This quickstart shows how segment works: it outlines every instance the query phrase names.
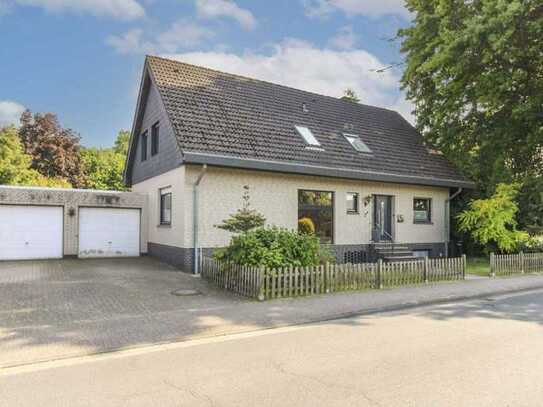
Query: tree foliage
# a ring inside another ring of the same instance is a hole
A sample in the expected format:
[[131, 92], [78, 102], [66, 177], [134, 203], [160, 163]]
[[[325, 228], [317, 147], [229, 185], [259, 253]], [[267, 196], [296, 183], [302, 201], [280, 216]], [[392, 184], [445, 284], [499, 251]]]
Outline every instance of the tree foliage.
[[354, 90], [350, 89], [346, 89], [344, 92], [344, 95], [340, 98], [345, 101], [349, 101], [355, 103], [359, 103], [360, 101], [359, 97], [357, 95]]
[[528, 240], [528, 233], [517, 230], [517, 225], [516, 216], [518, 209], [515, 199], [518, 194], [518, 185], [504, 184], [499, 184], [494, 195], [488, 199], [481, 199], [472, 201], [469, 205], [469, 208], [458, 216], [460, 230], [470, 232], [476, 241], [485, 246], [489, 244], [494, 246], [502, 252], [509, 252], [513, 251], [523, 242]]
[[246, 185], [242, 188], [244, 188], [242, 208], [225, 220], [219, 225], [215, 225], [217, 228], [228, 231], [232, 233], [244, 233], [256, 228], [264, 226], [266, 220], [264, 216], [250, 207], [250, 187]]
[[543, 35], [543, 3], [539, 0], [449, 0], [445, 1], [425, 0], [406, 0], [407, 7], [414, 13], [413, 25], [399, 31], [403, 51], [406, 57], [402, 83], [409, 99], [414, 102], [417, 125], [429, 145], [440, 151], [478, 185], [477, 191], [470, 195], [476, 198], [492, 197], [499, 183], [517, 183], [523, 185], [517, 197], [519, 226], [535, 234], [543, 230], [543, 181], [543, 112], [543, 53], [540, 48]]
[[12, 126], [6, 128], [0, 129], [0, 184], [9, 185], [38, 186], [68, 188], [72, 186], [65, 180], [60, 178], [48, 178], [41, 175], [35, 169], [30, 168], [32, 159], [29, 155], [25, 154], [16, 128]]
[[25, 153], [31, 157], [31, 167], [47, 178], [63, 178], [67, 180], [75, 187], [82, 187], [85, 183], [84, 169], [81, 162], [79, 137], [76, 133], [69, 129], [62, 128], [56, 116], [50, 113], [33, 115], [29, 110], [21, 115], [21, 126], [18, 131]]
[[13, 185], [27, 184], [33, 181], [36, 176], [36, 172], [30, 169], [31, 157], [24, 153], [16, 128], [12, 126], [0, 130], [0, 184]]
[[85, 188], [107, 190], [126, 190], [123, 178], [123, 171], [128, 145], [129, 132], [123, 131], [119, 131], [114, 147], [105, 149], [91, 148], [84, 148], [81, 153], [86, 175], [85, 184]]
[[402, 42], [402, 50], [406, 55], [406, 68], [401, 81], [408, 97], [416, 106], [417, 125], [430, 143], [441, 151], [478, 183], [484, 192], [491, 194], [498, 182], [509, 182], [532, 174], [543, 165], [542, 147], [543, 143], [543, 54], [540, 49], [543, 36], [543, 5], [540, 0], [477, 0], [473, 1], [455, 0], [442, 1], [426, 0], [407, 0], [408, 8], [415, 13], [414, 25], [399, 32]]

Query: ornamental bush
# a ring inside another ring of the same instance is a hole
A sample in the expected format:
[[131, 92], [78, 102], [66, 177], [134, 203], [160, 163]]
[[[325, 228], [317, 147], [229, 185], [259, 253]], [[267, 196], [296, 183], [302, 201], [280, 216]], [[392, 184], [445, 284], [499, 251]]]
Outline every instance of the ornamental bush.
[[259, 228], [233, 237], [229, 246], [215, 252], [214, 256], [217, 260], [230, 262], [241, 265], [252, 266], [262, 266], [267, 268], [313, 266], [332, 261], [332, 257], [328, 250], [320, 246], [319, 238], [313, 235], [304, 234], [273, 226], [275, 227]]
[[315, 227], [314, 223], [311, 218], [305, 217], [298, 220], [298, 229], [299, 233], [303, 234], [314, 235], [315, 233]]

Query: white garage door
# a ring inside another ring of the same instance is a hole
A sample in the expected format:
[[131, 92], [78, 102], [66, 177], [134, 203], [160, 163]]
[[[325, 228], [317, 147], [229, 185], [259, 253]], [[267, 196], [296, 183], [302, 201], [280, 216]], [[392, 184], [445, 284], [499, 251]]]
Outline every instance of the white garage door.
[[57, 258], [63, 258], [63, 207], [28, 206], [0, 205], [0, 260], [46, 259]]
[[135, 209], [94, 208], [80, 208], [79, 213], [79, 257], [83, 258], [96, 257], [128, 257], [139, 256], [140, 252], [140, 211]]

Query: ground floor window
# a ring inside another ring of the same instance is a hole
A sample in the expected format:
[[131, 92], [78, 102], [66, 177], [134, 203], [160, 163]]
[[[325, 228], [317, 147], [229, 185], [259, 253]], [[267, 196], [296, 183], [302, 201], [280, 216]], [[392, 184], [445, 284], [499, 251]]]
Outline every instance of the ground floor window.
[[160, 191], [160, 225], [171, 225], [172, 198], [171, 188], [166, 188], [161, 190]]
[[431, 199], [427, 198], [414, 198], [414, 205], [413, 203], [414, 211], [414, 223], [431, 223]]
[[305, 190], [299, 190], [298, 197], [298, 223], [300, 231], [306, 232], [310, 229], [319, 237], [322, 243], [329, 244], [333, 243], [334, 198], [334, 192]]

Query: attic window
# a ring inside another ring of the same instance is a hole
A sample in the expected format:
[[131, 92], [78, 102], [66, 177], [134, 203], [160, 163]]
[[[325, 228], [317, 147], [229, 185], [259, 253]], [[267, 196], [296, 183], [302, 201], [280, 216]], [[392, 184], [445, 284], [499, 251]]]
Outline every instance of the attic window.
[[372, 153], [371, 149], [361, 140], [359, 136], [351, 134], [348, 134], [344, 133], [344, 137], [347, 139], [354, 149], [360, 152], [365, 153]]
[[309, 146], [317, 146], [317, 147], [321, 145], [317, 139], [315, 137], [309, 128], [302, 126], [295, 126], [296, 129], [299, 134]]

